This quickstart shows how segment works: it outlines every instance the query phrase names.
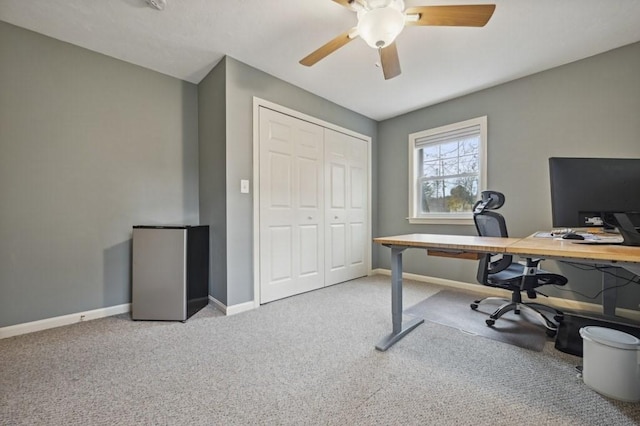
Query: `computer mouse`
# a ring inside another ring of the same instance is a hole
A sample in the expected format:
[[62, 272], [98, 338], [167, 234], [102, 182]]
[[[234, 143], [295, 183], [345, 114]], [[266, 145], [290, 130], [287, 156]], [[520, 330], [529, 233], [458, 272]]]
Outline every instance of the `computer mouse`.
[[586, 239], [581, 235], [576, 233], [567, 233], [562, 236], [562, 239], [577, 240], [582, 240]]

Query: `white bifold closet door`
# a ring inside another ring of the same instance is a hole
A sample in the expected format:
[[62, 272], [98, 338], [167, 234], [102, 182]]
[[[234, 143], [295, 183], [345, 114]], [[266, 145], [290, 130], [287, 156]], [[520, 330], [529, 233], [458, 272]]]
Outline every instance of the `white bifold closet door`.
[[325, 128], [325, 143], [324, 147], [325, 157], [326, 206], [325, 247], [325, 285], [331, 285], [367, 275], [367, 264], [365, 260], [368, 211], [368, 193], [367, 146], [366, 141]]
[[318, 288], [324, 287], [324, 231], [323, 128], [319, 126], [264, 108], [260, 108], [260, 271], [261, 303], [267, 302]]
[[260, 304], [367, 275], [368, 270], [366, 259], [368, 216], [368, 149], [366, 141], [284, 114], [263, 107], [259, 109], [259, 215]]

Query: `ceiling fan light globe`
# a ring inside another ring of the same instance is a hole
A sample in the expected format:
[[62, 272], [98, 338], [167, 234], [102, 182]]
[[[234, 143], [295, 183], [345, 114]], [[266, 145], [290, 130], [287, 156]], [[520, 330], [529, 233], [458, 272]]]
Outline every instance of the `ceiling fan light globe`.
[[367, 2], [366, 3], [369, 9], [381, 8], [389, 6], [394, 1], [392, 0], [367, 0]]
[[380, 8], [358, 12], [358, 26], [357, 24], [358, 33], [371, 48], [384, 48], [393, 42], [403, 29], [405, 22], [404, 14], [396, 8], [391, 6], [389, 7]]

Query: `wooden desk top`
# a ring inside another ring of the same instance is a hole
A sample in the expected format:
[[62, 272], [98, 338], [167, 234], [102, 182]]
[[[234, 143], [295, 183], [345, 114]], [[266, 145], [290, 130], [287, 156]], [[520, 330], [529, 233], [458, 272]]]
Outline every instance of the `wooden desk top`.
[[640, 263], [640, 247], [634, 247], [618, 245], [590, 245], [569, 240], [565, 240], [530, 236], [525, 238], [504, 238], [458, 235], [426, 234], [407, 234], [403, 235], [374, 238], [374, 242], [379, 244], [421, 248], [455, 252], [488, 253], [504, 253], [527, 257], [581, 259], [597, 261]]
[[374, 238], [374, 243], [383, 244], [422, 248], [426, 248], [444, 250], [487, 253], [505, 253], [510, 245], [521, 240], [518, 238], [508, 238], [486, 237], [459, 235], [425, 234], [409, 234], [395, 236]]
[[528, 255], [544, 258], [567, 258], [593, 260], [598, 260], [640, 263], [640, 247], [636, 247], [617, 245], [592, 245], [586, 244], [572, 240], [565, 240], [550, 238], [540, 238], [532, 236], [521, 239], [508, 247], [507, 253], [523, 256]]

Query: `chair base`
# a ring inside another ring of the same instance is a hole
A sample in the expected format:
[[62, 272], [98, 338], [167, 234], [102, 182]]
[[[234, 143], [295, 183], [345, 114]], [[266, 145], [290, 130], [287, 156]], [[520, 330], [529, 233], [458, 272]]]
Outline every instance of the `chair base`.
[[534, 303], [516, 302], [508, 299], [497, 297], [487, 297], [487, 298], [476, 300], [469, 306], [475, 311], [480, 303], [488, 301], [498, 301], [503, 303], [499, 308], [492, 313], [486, 321], [488, 326], [493, 326], [496, 320], [509, 311], [514, 311], [515, 314], [519, 314], [523, 310], [531, 314], [539, 320], [546, 327], [546, 334], [550, 337], [554, 337], [557, 332], [557, 325], [552, 322], [549, 318], [540, 311], [543, 310], [548, 311], [554, 314], [554, 319], [559, 322], [563, 320], [563, 313], [555, 308], [538, 303]]

